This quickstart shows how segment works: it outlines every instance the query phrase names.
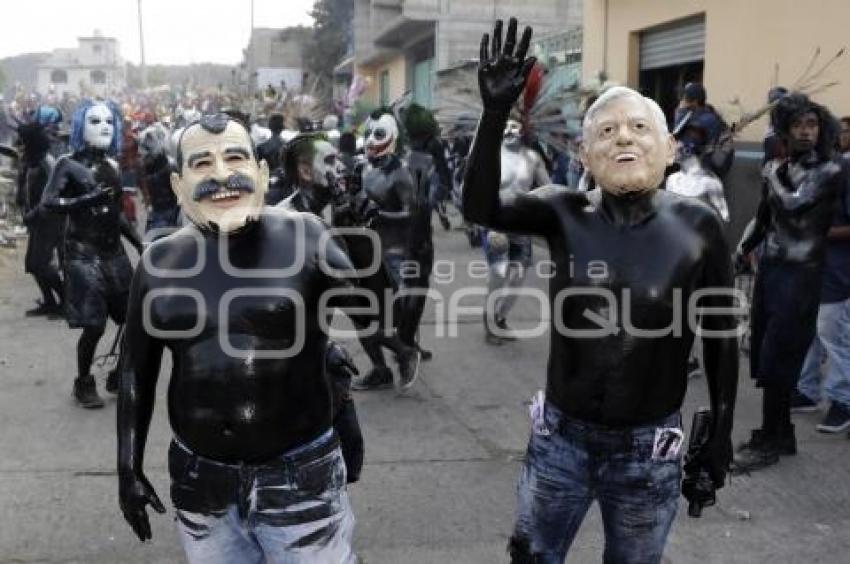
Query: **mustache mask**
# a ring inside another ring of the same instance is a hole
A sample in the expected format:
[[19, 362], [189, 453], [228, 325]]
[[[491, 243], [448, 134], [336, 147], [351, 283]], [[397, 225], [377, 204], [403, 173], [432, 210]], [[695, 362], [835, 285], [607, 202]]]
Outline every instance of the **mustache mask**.
[[216, 193], [221, 189], [232, 190], [236, 190], [247, 193], [252, 193], [256, 190], [252, 179], [241, 174], [235, 173], [228, 177], [223, 183], [213, 179], [208, 179], [201, 182], [195, 187], [192, 197], [194, 201], [199, 201], [204, 198]]

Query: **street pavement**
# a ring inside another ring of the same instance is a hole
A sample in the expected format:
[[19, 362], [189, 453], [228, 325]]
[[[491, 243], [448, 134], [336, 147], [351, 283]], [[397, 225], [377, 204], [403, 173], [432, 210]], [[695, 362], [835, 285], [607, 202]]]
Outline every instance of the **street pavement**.
[[[544, 383], [548, 343], [547, 334], [497, 347], [485, 345], [479, 313], [467, 313], [449, 324], [431, 302], [422, 327], [423, 346], [434, 351], [434, 360], [423, 364], [419, 380], [408, 394], [400, 396], [393, 391], [355, 393], [366, 442], [366, 462], [361, 481], [350, 488], [357, 522], [354, 546], [366, 564], [495, 563], [508, 561], [505, 549], [512, 526], [515, 482], [528, 434], [527, 401]], [[17, 250], [0, 250], [0, 562], [170, 563], [183, 561], [170, 506], [167, 515], [152, 514], [153, 541], [140, 544], [122, 518], [117, 503], [115, 400], [110, 396], [105, 409], [87, 412], [73, 405], [71, 394], [77, 334], [62, 322], [22, 317], [36, 295], [35, 285], [23, 273], [23, 240]], [[821, 414], [795, 416], [800, 454], [750, 477], [736, 477], [718, 495], [718, 506], [706, 509], [701, 519], [688, 518], [683, 501], [667, 545], [665, 563], [850, 563], [850, 442], [845, 435], [822, 435], [813, 430]], [[482, 259], [480, 251], [470, 249], [461, 231], [435, 231], [438, 265], [434, 285], [447, 305], [462, 287], [483, 290], [487, 280], [469, 274], [468, 264]], [[163, 501], [169, 500], [166, 451], [170, 436], [164, 399], [171, 363], [165, 362], [144, 468]], [[573, 563], [601, 562], [603, 540], [598, 510], [592, 508], [566, 562]], [[743, 362], [735, 429], [736, 442], [743, 439], [759, 419], [759, 401]], [[511, 316], [515, 327], [529, 328], [541, 323], [542, 309], [530, 298], [522, 298]], [[707, 404], [706, 380], [691, 380], [683, 415], [688, 428], [695, 407]], [[365, 358], [355, 341], [345, 340], [359, 367], [366, 368]], [[460, 305], [481, 306], [484, 298], [471, 294]], [[115, 331], [111, 326], [101, 345], [101, 354], [107, 351]], [[546, 291], [545, 281], [532, 275], [528, 286]], [[536, 246], [536, 258], [545, 258], [545, 249]], [[106, 368], [96, 373], [102, 385]]]

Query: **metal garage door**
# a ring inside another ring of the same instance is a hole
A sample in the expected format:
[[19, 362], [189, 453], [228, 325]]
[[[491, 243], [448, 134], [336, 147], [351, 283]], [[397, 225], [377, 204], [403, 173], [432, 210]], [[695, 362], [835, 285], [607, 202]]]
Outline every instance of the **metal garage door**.
[[663, 26], [642, 32], [640, 36], [640, 70], [645, 70], [676, 65], [696, 61], [704, 60], [705, 30], [705, 22], [704, 15], [672, 24]]

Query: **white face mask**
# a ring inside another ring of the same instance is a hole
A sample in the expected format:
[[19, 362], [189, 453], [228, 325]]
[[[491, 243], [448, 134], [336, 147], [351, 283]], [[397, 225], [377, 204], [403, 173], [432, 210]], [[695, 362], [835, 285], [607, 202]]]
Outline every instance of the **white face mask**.
[[324, 188], [332, 188], [336, 185], [339, 175], [338, 168], [339, 164], [337, 151], [331, 143], [321, 140], [316, 142], [314, 146], [315, 152], [312, 165], [313, 179], [313, 183]]
[[113, 115], [109, 108], [104, 104], [96, 104], [88, 109], [85, 115], [84, 124], [83, 139], [87, 146], [93, 147], [98, 149], [105, 150], [111, 145], [115, 128]]
[[659, 129], [648, 105], [637, 94], [612, 100], [593, 114], [588, 133], [582, 140], [581, 151], [581, 161], [600, 188], [614, 194], [622, 194], [652, 191], [660, 185], [664, 177], [665, 168], [673, 162], [675, 154], [675, 142], [672, 136]]
[[[172, 187], [186, 216], [194, 223], [203, 228], [215, 227], [221, 232], [231, 232], [245, 226], [250, 220], [258, 218], [262, 210], [269, 177], [268, 168], [264, 160], [258, 163], [254, 157], [248, 132], [239, 124], [230, 121], [222, 133], [213, 133], [198, 125], [193, 125], [185, 131], [180, 142], [182, 157], [182, 176], [173, 172], [171, 176]], [[238, 189], [226, 186], [227, 181], [238, 177], [250, 181], [252, 189]], [[200, 191], [199, 186], [208, 181], [217, 181], [222, 187], [209, 191]]]
[[383, 114], [376, 121], [371, 118], [367, 120], [365, 134], [366, 139], [365, 144], [367, 157], [371, 159], [377, 158], [395, 151], [398, 137], [398, 126], [394, 117], [388, 114]]
[[521, 127], [520, 123], [514, 120], [508, 120], [503, 133], [503, 141], [506, 145], [513, 146], [517, 145], [521, 138]]

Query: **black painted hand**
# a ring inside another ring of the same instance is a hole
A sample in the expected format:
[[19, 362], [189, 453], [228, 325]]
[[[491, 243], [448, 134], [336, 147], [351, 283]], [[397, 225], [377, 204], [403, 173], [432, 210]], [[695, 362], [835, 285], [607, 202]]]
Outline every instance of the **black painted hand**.
[[733, 449], [730, 437], [716, 437], [705, 443], [691, 459], [686, 462], [685, 467], [686, 472], [698, 473], [701, 470], [706, 472], [713, 483], [714, 489], [719, 489], [724, 486], [726, 477], [733, 457]]
[[326, 365], [331, 376], [335, 378], [350, 379], [355, 376], [360, 374], [353, 360], [345, 347], [334, 341], [328, 341], [326, 356]]
[[144, 506], [149, 504], [157, 513], [165, 513], [165, 508], [145, 476], [141, 473], [132, 473], [119, 476], [119, 502], [124, 517], [141, 541], [149, 540], [152, 536], [149, 519]]
[[515, 18], [510, 18], [504, 46], [502, 44], [502, 20], [497, 20], [494, 28], [491, 47], [488, 33], [483, 35], [480, 48], [480, 57], [478, 73], [480, 92], [485, 110], [490, 110], [507, 113], [523, 91], [527, 78], [536, 60], [534, 56], [526, 58], [532, 33], [531, 27], [525, 27], [520, 43], [516, 45], [517, 22]]

